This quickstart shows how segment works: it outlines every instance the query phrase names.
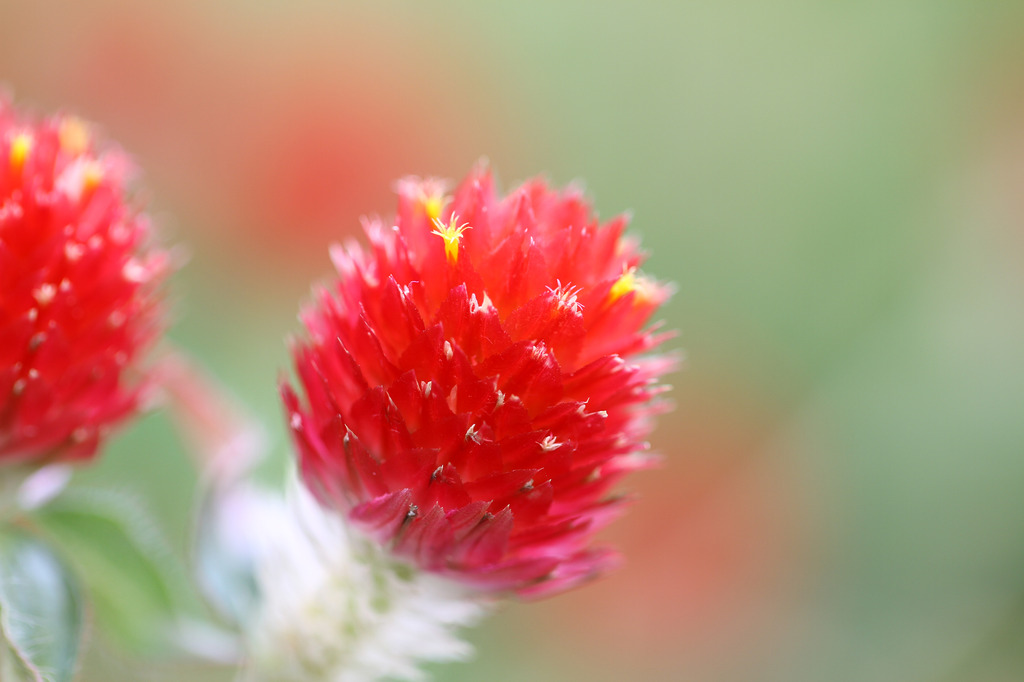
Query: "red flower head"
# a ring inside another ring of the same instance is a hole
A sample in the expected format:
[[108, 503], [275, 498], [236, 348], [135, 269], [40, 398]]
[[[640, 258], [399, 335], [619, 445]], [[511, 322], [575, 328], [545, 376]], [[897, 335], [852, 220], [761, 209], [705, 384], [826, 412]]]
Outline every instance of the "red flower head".
[[168, 265], [167, 253], [144, 246], [150, 230], [146, 218], [125, 204], [123, 181], [129, 164], [118, 152], [96, 152], [87, 126], [76, 119], [64, 115], [37, 123], [22, 119], [0, 97], [0, 457], [4, 463], [88, 458], [95, 452], [105, 431], [136, 409], [141, 388], [130, 369], [160, 328], [155, 288]]
[[662, 340], [643, 325], [668, 295], [668, 289], [636, 271], [643, 258], [633, 241], [623, 237], [624, 216], [600, 225], [578, 190], [552, 190], [541, 180], [530, 181], [503, 198], [496, 196], [489, 170], [472, 172], [448, 202], [438, 181], [407, 179], [399, 183], [399, 211], [393, 229], [373, 220], [365, 226], [371, 249], [352, 244], [331, 251], [340, 277], [331, 290], [318, 291], [315, 305], [301, 315], [310, 337], [293, 349], [305, 404], [288, 385], [282, 389], [305, 480], [323, 502], [341, 508], [348, 517], [421, 567], [484, 588], [534, 596], [569, 588], [604, 569], [614, 554], [591, 546], [592, 535], [621, 505], [609, 489], [624, 473], [649, 463], [643, 452], [659, 376], [674, 364], [667, 357], [644, 355]]

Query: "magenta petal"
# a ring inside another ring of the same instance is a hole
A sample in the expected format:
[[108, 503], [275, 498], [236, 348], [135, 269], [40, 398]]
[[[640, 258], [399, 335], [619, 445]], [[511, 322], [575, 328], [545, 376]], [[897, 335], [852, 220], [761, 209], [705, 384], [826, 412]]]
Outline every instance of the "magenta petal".
[[354, 508], [350, 514], [350, 518], [373, 535], [383, 537], [392, 536], [406, 521], [414, 516], [411, 491], [407, 490], [400, 490], [379, 496]]

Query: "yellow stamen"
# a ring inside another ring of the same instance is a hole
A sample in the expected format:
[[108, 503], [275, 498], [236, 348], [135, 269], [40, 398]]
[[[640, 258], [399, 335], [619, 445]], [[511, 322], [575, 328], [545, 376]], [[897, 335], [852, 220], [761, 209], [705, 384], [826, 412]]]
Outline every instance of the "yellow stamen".
[[85, 123], [76, 117], [69, 116], [61, 119], [59, 130], [59, 137], [61, 148], [67, 153], [73, 156], [77, 156], [84, 152], [88, 147], [90, 140], [90, 134], [88, 128]]
[[623, 296], [636, 289], [636, 283], [635, 268], [630, 268], [625, 271], [613, 285], [609, 293], [609, 302], [613, 303]]
[[85, 166], [82, 178], [82, 182], [83, 190], [88, 191], [95, 190], [103, 180], [104, 173], [100, 164], [94, 161], [90, 161]]
[[451, 197], [445, 196], [445, 184], [434, 178], [421, 179], [417, 178], [410, 178], [410, 183], [407, 191], [411, 191], [411, 196], [415, 196], [419, 208], [429, 221], [433, 222], [440, 218], [442, 212]]
[[24, 165], [33, 145], [33, 139], [30, 133], [18, 133], [13, 138], [10, 145], [10, 161], [11, 167], [14, 172], [20, 172]]
[[445, 251], [448, 261], [453, 264], [457, 262], [459, 251], [459, 243], [464, 232], [469, 229], [468, 223], [460, 226], [457, 224], [458, 218], [453, 215], [449, 224], [445, 225], [439, 218], [434, 218], [433, 222], [436, 227], [431, 233], [441, 237], [444, 241]]
[[633, 304], [642, 304], [650, 301], [655, 296], [655, 284], [650, 280], [637, 273], [635, 268], [631, 267], [625, 270], [612, 286], [609, 292], [608, 303], [612, 304], [622, 297], [630, 293], [634, 293]]
[[424, 195], [421, 200], [424, 212], [430, 221], [433, 222], [438, 220], [445, 203], [445, 197], [439, 193]]

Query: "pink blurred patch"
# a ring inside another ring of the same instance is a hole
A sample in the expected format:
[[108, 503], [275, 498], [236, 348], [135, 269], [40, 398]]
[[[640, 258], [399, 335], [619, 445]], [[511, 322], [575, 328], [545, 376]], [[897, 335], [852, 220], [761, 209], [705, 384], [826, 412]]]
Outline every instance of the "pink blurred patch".
[[[272, 11], [244, 13], [225, 21], [216, 8], [184, 8], [179, 5], [102, 0], [86, 9], [68, 1], [53, 7], [20, 9], [22, 32], [44, 36], [40, 41], [22, 41], [0, 28], [0, 40], [11, 38], [0, 50], [0, 66], [9, 62], [13, 86], [25, 83], [59, 101], [70, 102], [123, 139], [161, 184], [161, 197], [177, 198], [183, 223], [193, 215], [216, 231], [205, 230], [189, 240], [208, 238], [242, 252], [246, 258], [300, 266], [322, 262], [323, 246], [357, 230], [360, 216], [393, 203], [392, 179], [409, 174], [453, 174], [487, 151], [479, 140], [482, 130], [501, 127], [493, 118], [515, 116], [496, 103], [497, 89], [456, 51], [437, 45], [436, 32], [394, 13], [340, 6], [272, 16]], [[47, 62], [59, 42], [60, 66]], [[459, 74], [463, 82], [452, 84], [450, 74]]]
[[[756, 656], [755, 649], [770, 653], [777, 645], [777, 604], [791, 584], [800, 581], [806, 559], [806, 510], [792, 472], [761, 453], [772, 421], [766, 410], [737, 408], [737, 401], [701, 395], [708, 387], [690, 387], [682, 398], [675, 430], [660, 429], [655, 446], [667, 455], [663, 469], [637, 477], [637, 500], [629, 514], [609, 527], [605, 537], [625, 555], [624, 567], [603, 581], [535, 608], [549, 608], [548, 620], [534, 613], [532, 622], [544, 622], [561, 637], [574, 638], [589, 650], [614, 651], [617, 659], [652, 662], [687, 658], [717, 665], [723, 660]], [[676, 452], [668, 451], [669, 443], [679, 446]]]

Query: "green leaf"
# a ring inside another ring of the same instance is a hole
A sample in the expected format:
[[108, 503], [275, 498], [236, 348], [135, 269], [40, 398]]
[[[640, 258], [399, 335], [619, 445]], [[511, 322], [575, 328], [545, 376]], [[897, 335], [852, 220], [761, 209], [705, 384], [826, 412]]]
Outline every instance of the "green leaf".
[[165, 648], [176, 614], [167, 567], [173, 558], [154, 528], [144, 523], [145, 515], [135, 506], [120, 498], [93, 492], [68, 493], [33, 514], [36, 521], [62, 548], [84, 581], [98, 628], [117, 644], [132, 651], [148, 652]]
[[83, 621], [82, 605], [76, 583], [56, 554], [41, 541], [13, 528], [6, 528], [0, 535], [0, 655], [0, 679], [13, 682], [64, 682], [72, 679], [82, 633]]

